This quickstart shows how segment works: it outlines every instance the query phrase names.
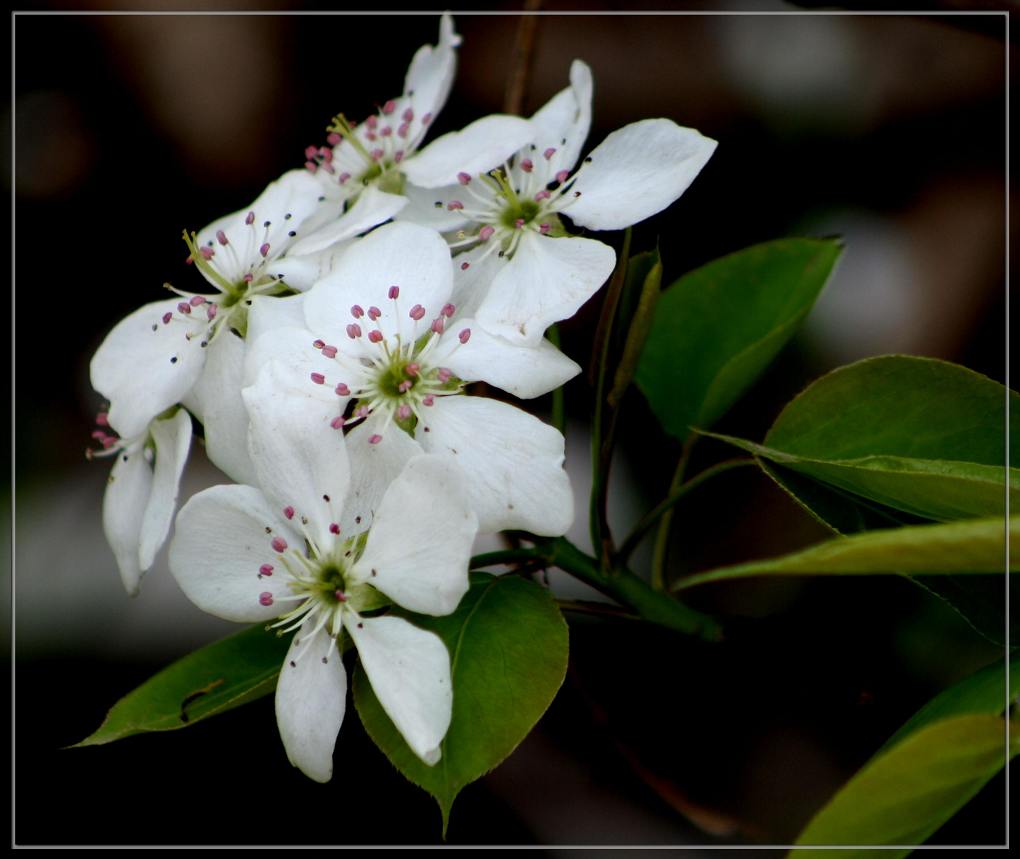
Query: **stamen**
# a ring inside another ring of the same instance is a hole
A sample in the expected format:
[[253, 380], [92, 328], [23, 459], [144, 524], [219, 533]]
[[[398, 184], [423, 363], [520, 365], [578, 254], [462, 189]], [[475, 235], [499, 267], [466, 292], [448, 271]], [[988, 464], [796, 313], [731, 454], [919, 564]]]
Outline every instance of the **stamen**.
[[451, 318], [455, 312], [455, 305], [451, 303], [446, 303], [443, 307], [441, 311], [442, 315], [446, 316], [447, 318]]
[[335, 523], [331, 523], [329, 527], [329, 532], [337, 536], [340, 532], [340, 528], [339, 524]]
[[324, 341], [320, 339], [316, 339], [312, 344], [314, 348], [318, 349], [322, 349], [325, 345]]
[[373, 321], [377, 321], [381, 316], [381, 312], [378, 308], [371, 305], [367, 313], [368, 317]]
[[270, 248], [270, 244], [267, 242], [261, 245], [259, 249], [260, 254], [264, 259], [268, 255]]
[[434, 403], [434, 396], [430, 394], [425, 396], [422, 400], [423, 405], [428, 406], [432, 406]]
[[485, 225], [480, 229], [479, 234], [479, 238], [483, 241], [487, 241], [495, 233], [495, 229], [490, 225]]
[[338, 430], [342, 429], [345, 424], [345, 419], [341, 416], [337, 416], [331, 421], [330, 425], [333, 429]]
[[461, 344], [467, 343], [471, 335], [471, 329], [467, 328], [461, 331], [458, 335], [458, 338]]
[[337, 347], [330, 345], [324, 345], [322, 348], [322, 352], [323, 356], [331, 359], [336, 357], [337, 351]]
[[543, 151], [543, 157], [547, 160], [551, 159], [551, 157], [556, 153], [556, 148], [550, 147]]
[[527, 173], [531, 173], [533, 169], [533, 162], [529, 159], [524, 159], [520, 162], [520, 166], [523, 171]]
[[272, 592], [264, 591], [259, 596], [259, 603], [263, 606], [270, 606], [274, 603]]
[[451, 200], [447, 205], [447, 210], [452, 211], [463, 210], [464, 206], [462, 202], [458, 200]]
[[335, 392], [338, 396], [350, 396], [351, 392], [347, 384], [342, 382], [336, 385]]
[[431, 329], [434, 333], [438, 334], [442, 334], [444, 329], [445, 325], [444, 317], [440, 316], [433, 320], [431, 325]]
[[268, 576], [272, 575], [274, 570], [274, 566], [270, 564], [266, 563], [261, 565], [259, 569], [260, 575]]
[[321, 385], [325, 383], [325, 377], [323, 374], [316, 372], [312, 372], [310, 375], [311, 381], [317, 384]]
[[411, 417], [412, 413], [411, 407], [405, 403], [399, 406], [396, 412], [397, 419], [405, 420]]
[[558, 183], [562, 183], [566, 181], [570, 174], [568, 170], [561, 170], [556, 173], [555, 178]]
[[377, 444], [382, 441], [382, 436], [378, 434], [372, 434], [368, 440], [369, 444]]
[[294, 514], [295, 516], [295, 511], [293, 507], [288, 505], [283, 510], [284, 516], [289, 520], [293, 519]]
[[358, 305], [356, 304], [351, 307], [351, 312], [352, 316], [356, 319], [360, 319], [364, 314], [364, 310]]
[[281, 537], [277, 536], [272, 539], [271, 544], [272, 548], [278, 553], [284, 552], [288, 546], [286, 540]]
[[418, 321], [424, 317], [426, 310], [421, 304], [415, 304], [409, 312], [409, 315], [413, 320]]
[[393, 285], [389, 287], [388, 294], [389, 299], [396, 300], [399, 296], [399, 286]]
[[217, 240], [222, 246], [226, 246], [228, 244], [228, 240], [223, 230], [217, 230], [216, 235]]
[[380, 330], [376, 329], [369, 332], [368, 339], [373, 343], [377, 343], [381, 342], [384, 338], [383, 334]]
[[342, 138], [337, 132], [332, 132], [328, 134], [326, 139], [328, 144], [331, 146], [337, 146], [341, 142]]
[[471, 176], [465, 172], [459, 172], [457, 175], [458, 180], [461, 185], [468, 185], [471, 180]]
[[362, 336], [362, 331], [360, 327], [357, 323], [351, 323], [346, 326], [346, 330], [348, 335], [351, 339], [355, 339]]
[[420, 365], [416, 362], [410, 362], [405, 368], [405, 374], [413, 378], [417, 376], [420, 371]]
[[251, 226], [254, 222], [255, 216], [253, 211], [250, 211], [247, 215], [245, 220], [245, 224]]
[[382, 112], [387, 115], [391, 114], [395, 111], [396, 104], [395, 100], [391, 99], [385, 102], [382, 108]]

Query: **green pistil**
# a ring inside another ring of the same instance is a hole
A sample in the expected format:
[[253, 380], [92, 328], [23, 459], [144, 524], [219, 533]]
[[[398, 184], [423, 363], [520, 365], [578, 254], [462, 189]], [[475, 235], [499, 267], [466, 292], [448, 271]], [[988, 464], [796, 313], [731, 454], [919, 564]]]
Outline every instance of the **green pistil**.
[[206, 260], [196, 242], [196, 233], [185, 230], [182, 235], [188, 248], [190, 257], [194, 265], [213, 280], [225, 295], [235, 294], [235, 287], [231, 284]]
[[531, 200], [523, 200], [514, 202], [504, 210], [501, 216], [501, 224], [508, 229], [513, 229], [517, 228], [517, 220], [522, 221], [524, 226], [530, 224], [538, 215], [540, 211], [540, 206], [535, 202]]
[[357, 137], [353, 129], [343, 114], [338, 114], [334, 119], [332, 123], [327, 130], [338, 134], [342, 137], [350, 142], [358, 152], [364, 156], [367, 160], [372, 161], [371, 156], [362, 143]]

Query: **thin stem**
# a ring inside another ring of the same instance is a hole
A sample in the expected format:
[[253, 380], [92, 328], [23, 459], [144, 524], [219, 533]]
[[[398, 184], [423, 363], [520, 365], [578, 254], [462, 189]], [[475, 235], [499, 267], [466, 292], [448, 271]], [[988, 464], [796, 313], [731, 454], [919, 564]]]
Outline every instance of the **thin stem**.
[[640, 616], [636, 614], [612, 605], [590, 601], [557, 599], [556, 603], [561, 610], [585, 614], [632, 620], [641, 620]]
[[[651, 586], [660, 592], [664, 589], [665, 581], [664, 571], [668, 552], [668, 546], [673, 514], [670, 508], [661, 518], [653, 550], [651, 569]], [[696, 434], [692, 433], [687, 436], [684, 442], [679, 460], [667, 494], [667, 498], [677, 492], [682, 484], [692, 448], [697, 438]]]
[[[565, 433], [566, 418], [565, 409], [564, 389], [562, 385], [552, 391], [551, 423], [561, 434]], [[561, 344], [558, 325], [554, 324], [546, 332], [547, 338], [558, 350]]]
[[682, 484], [664, 500], [643, 516], [623, 543], [615, 557], [621, 563], [625, 563], [647, 533], [663, 515], [672, 510], [675, 505], [694, 489], [713, 477], [738, 467], [757, 464], [753, 458], [738, 458], [721, 462], [705, 470]]
[[506, 88], [503, 107], [504, 113], [515, 115], [521, 115], [530, 75], [538, 20], [538, 15], [532, 14], [541, 8], [542, 0], [526, 0], [523, 12], [519, 20], [511, 71]]
[[612, 328], [625, 278], [630, 251], [631, 229], [625, 231], [622, 249], [618, 259], [617, 266], [610, 279], [593, 345], [594, 394], [594, 413], [592, 423], [592, 485], [589, 513], [590, 534], [592, 545], [602, 563], [604, 569], [608, 569], [613, 546], [607, 518], [608, 482], [612, 448], [612, 437], [615, 427], [612, 420], [606, 446], [603, 437], [607, 370]]
[[493, 566], [543, 559], [547, 556], [537, 547], [517, 548], [494, 551], [477, 555], [471, 558], [469, 568], [473, 570]]

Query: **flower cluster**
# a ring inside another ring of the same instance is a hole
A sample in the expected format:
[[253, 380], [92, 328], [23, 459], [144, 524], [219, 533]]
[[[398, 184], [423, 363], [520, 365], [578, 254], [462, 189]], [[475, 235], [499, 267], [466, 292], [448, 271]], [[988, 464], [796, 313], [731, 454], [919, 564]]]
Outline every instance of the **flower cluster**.
[[202, 424], [208, 458], [236, 483], [200, 491], [181, 508], [169, 552], [170, 568], [184, 592], [202, 609], [229, 620], [266, 623], [294, 635], [276, 689], [279, 730], [291, 762], [316, 781], [331, 778], [333, 746], [344, 714], [347, 680], [340, 655], [345, 631], [381, 704], [416, 756], [433, 765], [450, 722], [453, 693], [449, 653], [439, 638], [388, 609], [435, 616], [451, 613], [467, 590], [470, 552], [477, 533], [513, 529], [550, 537], [565, 533], [574, 518], [561, 433], [520, 408], [468, 388], [477, 381], [524, 400], [553, 391], [578, 373], [579, 367], [542, 336], [550, 324], [570, 317], [605, 281], [616, 263], [613, 248], [573, 231], [623, 228], [665, 208], [683, 192], [712, 154], [715, 142], [663, 118], [637, 122], [613, 133], [577, 166], [590, 125], [592, 76], [584, 62], [573, 62], [569, 85], [529, 119], [495, 114], [425, 143], [453, 83], [459, 39], [448, 16], [442, 16], [438, 44], [422, 46], [411, 61], [403, 93], [357, 124], [338, 114], [323, 144], [306, 148], [304, 167], [284, 173], [249, 206], [185, 237], [189, 260], [208, 287], [143, 306], [113, 327], [91, 362], [92, 383], [110, 405], [97, 418], [95, 454], [115, 457], [103, 506], [103, 524], [127, 590], [133, 594], [169, 533], [195, 418]]

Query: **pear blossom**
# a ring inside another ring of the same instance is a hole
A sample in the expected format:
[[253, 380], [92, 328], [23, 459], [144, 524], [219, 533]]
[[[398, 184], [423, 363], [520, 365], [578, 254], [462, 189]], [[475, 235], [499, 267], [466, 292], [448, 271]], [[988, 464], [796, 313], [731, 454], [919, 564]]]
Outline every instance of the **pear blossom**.
[[450, 93], [456, 66], [456, 48], [462, 40], [454, 31], [451, 17], [447, 13], [441, 17], [439, 41], [436, 46], [425, 45], [416, 53], [406, 74], [403, 95], [384, 101], [377, 112], [355, 126], [341, 113], [334, 120], [325, 146], [306, 148], [306, 168], [323, 182], [324, 193], [332, 199], [358, 199], [365, 188], [373, 188], [390, 196], [404, 195], [409, 184], [429, 189], [454, 182], [460, 170], [486, 171], [494, 167], [531, 140], [535, 129], [523, 118], [496, 114], [481, 118], [460, 131], [447, 133], [422, 148], [423, 140]]
[[440, 638], [402, 618], [374, 611], [392, 602], [418, 613], [441, 615], [453, 612], [468, 587], [468, 561], [478, 525], [462, 487], [463, 476], [455, 465], [435, 457], [419, 456], [409, 460], [375, 507], [371, 530], [364, 525], [368, 509], [350, 493], [350, 470], [343, 435], [335, 432], [299, 393], [281, 393], [266, 375], [244, 393], [253, 418], [248, 435], [249, 454], [257, 473], [259, 487], [235, 485], [213, 487], [194, 496], [180, 511], [170, 549], [170, 568], [186, 595], [204, 610], [225, 619], [243, 622], [271, 622], [280, 634], [295, 631], [276, 689], [276, 717], [289, 760], [316, 782], [331, 779], [333, 748], [344, 715], [347, 681], [339, 650], [344, 630], [350, 636], [377, 698], [412, 750], [428, 765], [437, 762], [453, 709], [450, 655]]
[[[253, 341], [246, 363], [246, 379], [257, 379], [264, 366], [275, 365], [270, 377], [281, 391], [297, 389], [338, 433], [347, 430], [355, 492], [372, 502], [409, 459], [424, 452], [457, 461], [468, 476], [467, 491], [483, 532], [514, 528], [550, 536], [563, 534], [573, 519], [572, 492], [563, 468], [564, 440], [558, 431], [512, 405], [494, 399], [463, 395], [467, 382], [482, 380], [520, 397], [534, 397], [560, 386], [580, 370], [576, 364], [545, 340], [537, 348], [513, 344], [490, 334], [459, 314], [449, 299], [454, 280], [449, 248], [436, 231], [399, 221], [384, 226], [356, 242], [341, 259], [333, 275], [319, 282], [283, 315], [276, 310], [276, 303], [254, 302], [251, 317], [263, 332]], [[271, 318], [270, 324], [256, 323], [265, 308]], [[293, 324], [297, 311], [304, 316], [304, 326]]]
[[172, 415], [153, 420], [144, 432], [133, 438], [121, 438], [110, 432], [107, 412], [99, 412], [93, 438], [101, 444], [101, 451], [88, 451], [89, 458], [112, 457], [114, 462], [103, 499], [102, 520], [105, 535], [114, 553], [125, 589], [132, 596], [137, 594], [143, 573], [151, 567], [156, 554], [166, 539], [175, 511], [181, 475], [188, 456], [192, 433], [190, 417], [186, 411], [177, 408]]
[[712, 155], [717, 142], [664, 118], [638, 121], [612, 133], [574, 170], [590, 125], [591, 73], [587, 65], [576, 59], [571, 68], [571, 86], [559, 93], [530, 119], [537, 136], [500, 168], [481, 175], [465, 168], [454, 185], [428, 193], [416, 193], [401, 215], [452, 233], [452, 247], [465, 251], [457, 257], [461, 273], [454, 297], [489, 332], [520, 342], [537, 345], [549, 324], [570, 317], [606, 281], [615, 264], [615, 252], [601, 241], [568, 234], [561, 216], [568, 216], [575, 226], [598, 230], [619, 229], [636, 223], [666, 208], [684, 192]]

